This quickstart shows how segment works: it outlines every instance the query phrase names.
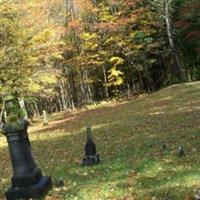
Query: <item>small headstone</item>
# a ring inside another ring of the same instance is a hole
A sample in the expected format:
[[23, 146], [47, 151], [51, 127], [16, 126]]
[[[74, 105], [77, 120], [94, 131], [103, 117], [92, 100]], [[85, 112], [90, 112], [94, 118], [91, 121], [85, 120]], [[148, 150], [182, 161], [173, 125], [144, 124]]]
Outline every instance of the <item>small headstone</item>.
[[178, 156], [180, 157], [185, 156], [185, 152], [182, 146], [179, 146], [178, 151]]
[[162, 144], [162, 149], [165, 150], [167, 149], [167, 145], [166, 144]]
[[93, 140], [92, 135], [91, 127], [89, 126], [87, 126], [87, 141], [85, 147], [85, 156], [82, 161], [81, 165], [83, 166], [97, 164], [101, 161], [100, 160], [99, 156], [96, 152], [96, 146]]
[[59, 188], [64, 187], [64, 180], [62, 179], [59, 180], [55, 182], [55, 187]]
[[19, 103], [20, 107], [22, 110], [24, 114], [24, 119], [27, 120], [28, 120], [28, 114], [26, 108], [24, 99], [23, 98], [19, 100]]
[[45, 110], [43, 110], [43, 125], [48, 125], [48, 120], [47, 115]]

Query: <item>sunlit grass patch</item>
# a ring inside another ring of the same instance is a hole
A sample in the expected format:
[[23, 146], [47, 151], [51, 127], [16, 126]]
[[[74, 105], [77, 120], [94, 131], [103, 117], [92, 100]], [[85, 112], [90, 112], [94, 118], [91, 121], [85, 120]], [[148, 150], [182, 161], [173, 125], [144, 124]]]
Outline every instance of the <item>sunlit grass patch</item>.
[[5, 147], [7, 145], [6, 142], [6, 138], [2, 136], [0, 138], [0, 148], [3, 147]]

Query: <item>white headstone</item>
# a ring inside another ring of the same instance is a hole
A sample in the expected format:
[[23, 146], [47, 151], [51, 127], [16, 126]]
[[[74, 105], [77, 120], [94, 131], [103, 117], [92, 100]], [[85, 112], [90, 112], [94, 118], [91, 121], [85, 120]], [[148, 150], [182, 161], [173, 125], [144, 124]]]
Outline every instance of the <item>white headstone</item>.
[[44, 125], [48, 125], [48, 121], [46, 112], [47, 111], [43, 110], [43, 123]]

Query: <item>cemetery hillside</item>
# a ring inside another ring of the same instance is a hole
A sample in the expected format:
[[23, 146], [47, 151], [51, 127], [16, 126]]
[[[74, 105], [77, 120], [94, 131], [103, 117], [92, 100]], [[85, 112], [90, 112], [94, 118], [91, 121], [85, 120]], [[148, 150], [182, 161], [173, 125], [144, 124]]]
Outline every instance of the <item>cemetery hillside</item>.
[[200, 200], [200, 19], [200, 0], [0, 0], [0, 200], [146, 200]]
[[[42, 126], [39, 122], [30, 127], [29, 134], [33, 149], [34, 155], [38, 163], [45, 173], [52, 176], [54, 182], [57, 183], [61, 178], [64, 182], [64, 187], [54, 188], [48, 195], [47, 199], [79, 199], [83, 200], [110, 199], [165, 199], [166, 194], [170, 200], [182, 200], [194, 195], [194, 190], [200, 188], [200, 159], [199, 155], [200, 147], [199, 143], [200, 119], [200, 82], [195, 83], [175, 85], [149, 95], [141, 95], [134, 99], [128, 101], [117, 103], [112, 102], [100, 105], [96, 108], [84, 109], [70, 113], [62, 113], [53, 115], [50, 117], [48, 126]], [[86, 138], [86, 124], [91, 124], [94, 138], [101, 161], [98, 165], [87, 167], [80, 167], [80, 162], [84, 154], [84, 146]], [[12, 173], [5, 139], [1, 136], [0, 149], [1, 159], [0, 172], [1, 176], [0, 183], [0, 197], [3, 197], [3, 193], [9, 185]], [[183, 146], [185, 152], [185, 156], [179, 157], [178, 147]]]

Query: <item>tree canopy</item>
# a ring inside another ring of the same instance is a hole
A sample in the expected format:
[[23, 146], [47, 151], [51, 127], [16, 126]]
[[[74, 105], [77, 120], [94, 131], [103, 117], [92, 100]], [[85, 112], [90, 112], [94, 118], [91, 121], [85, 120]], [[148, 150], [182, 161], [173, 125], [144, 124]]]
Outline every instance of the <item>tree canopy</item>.
[[92, 102], [126, 95], [153, 91], [171, 84], [182, 81], [195, 81], [200, 79], [200, 31], [200, 23], [199, 18], [200, 4], [198, 0], [112, 0], [59, 0], [55, 1], [23, 0], [10, 1], [6, 0], [0, 0], [0, 94], [9, 93], [25, 99], [27, 107], [36, 114], [42, 113], [43, 109], [52, 112], [75, 108]]

